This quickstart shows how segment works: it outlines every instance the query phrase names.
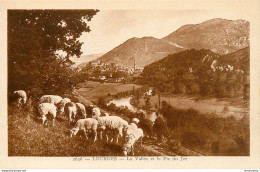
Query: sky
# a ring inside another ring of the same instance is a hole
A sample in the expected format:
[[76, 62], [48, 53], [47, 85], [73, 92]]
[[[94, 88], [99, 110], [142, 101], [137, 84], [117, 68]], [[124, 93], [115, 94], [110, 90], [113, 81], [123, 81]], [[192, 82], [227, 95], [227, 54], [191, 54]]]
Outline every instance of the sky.
[[241, 19], [249, 21], [249, 19], [246, 14], [248, 12], [229, 10], [224, 11], [204, 10], [100, 10], [92, 19], [88, 24], [90, 27], [91, 31], [87, 33], [83, 33], [79, 40], [84, 43], [82, 46], [83, 55], [86, 55], [102, 53], [106, 53], [127, 40], [133, 37], [142, 38], [140, 37], [151, 36], [157, 38], [162, 38], [168, 35], [176, 30], [182, 26], [188, 24], [197, 24], [215, 18], [221, 18], [225, 19], [234, 20]]

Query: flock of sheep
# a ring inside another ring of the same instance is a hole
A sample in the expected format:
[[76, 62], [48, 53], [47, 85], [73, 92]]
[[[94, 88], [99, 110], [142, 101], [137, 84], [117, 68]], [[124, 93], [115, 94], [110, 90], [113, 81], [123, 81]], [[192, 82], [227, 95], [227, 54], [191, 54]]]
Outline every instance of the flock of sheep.
[[[76, 135], [81, 129], [84, 133], [88, 140], [88, 133], [90, 132], [94, 133], [94, 143], [97, 139], [98, 132], [100, 135], [100, 139], [102, 140], [104, 134], [107, 142], [113, 142], [116, 135], [115, 143], [118, 143], [119, 137], [123, 137], [123, 145], [122, 147], [123, 153], [126, 157], [130, 152], [134, 155], [134, 145], [140, 138], [142, 146], [143, 129], [137, 127], [139, 121], [137, 118], [133, 118], [130, 124], [125, 120], [120, 117], [116, 116], [111, 116], [107, 113], [103, 116], [101, 116], [100, 108], [91, 105], [92, 111], [91, 118], [87, 118], [86, 110], [85, 106], [81, 103], [77, 103], [71, 102], [70, 98], [63, 98], [59, 96], [55, 95], [45, 95], [40, 98], [37, 106], [38, 114], [39, 114], [38, 118], [42, 120], [42, 124], [46, 125], [49, 120], [51, 120], [53, 126], [57, 115], [65, 115], [68, 119], [69, 124], [75, 123], [74, 127], [70, 131], [70, 136]], [[25, 104], [27, 99], [26, 92], [22, 90], [19, 90], [14, 92], [17, 98], [18, 109], [20, 108]], [[109, 134], [112, 134], [112, 138], [109, 140]]]

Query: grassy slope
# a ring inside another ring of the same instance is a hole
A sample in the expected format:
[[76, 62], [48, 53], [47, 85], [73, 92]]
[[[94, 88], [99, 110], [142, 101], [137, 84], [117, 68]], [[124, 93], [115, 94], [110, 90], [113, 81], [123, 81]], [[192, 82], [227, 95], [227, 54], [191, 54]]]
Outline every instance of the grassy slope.
[[142, 87], [140, 85], [132, 84], [111, 83], [104, 83], [88, 81], [80, 85], [81, 88], [77, 90], [78, 93], [88, 100], [96, 102], [97, 101], [99, 97], [106, 95], [109, 93], [113, 95], [119, 92], [127, 91], [128, 90], [132, 90], [134, 85], [135, 89]]
[[[111, 143], [108, 144], [100, 140], [95, 143], [92, 142], [93, 136], [90, 135], [89, 140], [86, 140], [81, 133], [74, 137], [70, 138], [69, 133], [69, 129], [72, 127], [68, 125], [68, 121], [66, 118], [62, 117], [57, 118], [55, 122], [55, 127], [50, 126], [44, 127], [36, 117], [35, 113], [31, 112], [27, 109], [18, 109], [11, 104], [8, 109], [8, 155], [11, 156], [123, 156], [121, 149], [122, 139], [119, 144]], [[154, 152], [148, 151], [142, 148], [138, 141], [135, 148], [135, 156], [151, 156], [156, 155]]]
[[[71, 138], [69, 136], [69, 130], [73, 127], [68, 125], [68, 120], [64, 117], [57, 117], [55, 123], [55, 127], [50, 126], [44, 127], [36, 117], [35, 110], [31, 110], [29, 106], [24, 109], [17, 109], [12, 103], [8, 109], [8, 155], [11, 156], [122, 156], [121, 147], [122, 143], [118, 144], [107, 144], [99, 140], [95, 144], [90, 140], [86, 140], [79, 132], [78, 136]], [[113, 94], [116, 92], [132, 89], [134, 84], [129, 84], [125, 85], [119, 84], [115, 88], [115, 83], [111, 84], [108, 83], [102, 84], [95, 82], [89, 82], [85, 87], [88, 89], [95, 88], [95, 92], [103, 95], [109, 92]], [[136, 144], [135, 153], [137, 155], [155, 155], [153, 152], [147, 151], [142, 148], [139, 143]], [[87, 92], [83, 91], [80, 93], [85, 93], [86, 97], [91, 98], [96, 101], [99, 96], [89, 91]], [[86, 105], [93, 104], [86, 99], [78, 95], [77, 99]]]

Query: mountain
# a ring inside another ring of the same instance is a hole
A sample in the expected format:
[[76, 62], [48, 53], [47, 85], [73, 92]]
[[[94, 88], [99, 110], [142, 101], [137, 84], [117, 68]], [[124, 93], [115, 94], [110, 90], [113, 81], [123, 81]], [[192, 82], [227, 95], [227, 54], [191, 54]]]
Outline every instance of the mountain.
[[114, 63], [119, 64], [125, 66], [133, 66], [135, 61], [137, 66], [142, 67], [143, 67], [149, 64], [166, 56], [170, 53], [178, 52], [179, 51], [183, 50], [182, 48], [163, 40], [151, 37], [144, 37], [142, 38], [132, 38], [110, 51], [97, 60], [99, 60], [106, 63]]
[[161, 39], [150, 37], [136, 38], [132, 38], [115, 48], [98, 59], [101, 61], [107, 63], [115, 63], [124, 66], [133, 66], [135, 60], [138, 67], [143, 67], [153, 62], [163, 58], [170, 54], [193, 48], [198, 49], [210, 49], [211, 51], [221, 55], [230, 53], [234, 52], [238, 50], [249, 46], [249, 22], [242, 20], [227, 20], [217, 18], [219, 19], [215, 19], [209, 20], [199, 24], [194, 24], [186, 25], [181, 27], [177, 30], [165, 37]]
[[199, 24], [192, 24], [183, 26], [174, 32], [162, 39], [179, 45], [187, 49], [195, 48], [196, 49], [203, 49], [201, 48], [209, 49], [214, 52], [220, 54], [227, 54], [249, 46], [249, 22], [242, 20], [232, 20], [220, 19], [219, 18], [215, 19], [209, 20]]
[[162, 92], [170, 92], [180, 94], [199, 94], [208, 96], [215, 95], [221, 97], [231, 97], [236, 96], [245, 97], [249, 97], [249, 88], [250, 80], [249, 73], [250, 49], [248, 47], [226, 55], [219, 55], [207, 49], [199, 49], [201, 50], [191, 49], [173, 54], [171, 54], [164, 58], [148, 65], [144, 69], [140, 81], [142, 83], [156, 88]]
[[97, 59], [103, 55], [105, 54], [102, 53], [98, 53], [100, 54], [85, 55], [81, 56], [78, 58], [71, 58], [71, 62], [72, 60], [75, 64], [73, 66], [82, 68], [83, 67], [88, 63], [88, 62], [93, 61]]
[[224, 65], [227, 64], [228, 64], [234, 67], [234, 69], [240, 69], [244, 71], [245, 73], [249, 74], [250, 72], [250, 48], [248, 47], [241, 49], [235, 52], [222, 56], [221, 59], [220, 64]]

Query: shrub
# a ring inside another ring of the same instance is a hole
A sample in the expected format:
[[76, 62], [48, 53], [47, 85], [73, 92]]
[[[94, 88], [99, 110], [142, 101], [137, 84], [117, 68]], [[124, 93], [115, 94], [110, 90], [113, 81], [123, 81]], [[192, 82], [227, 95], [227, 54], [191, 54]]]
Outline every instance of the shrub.
[[184, 84], [180, 83], [179, 82], [176, 86], [175, 92], [179, 94], [186, 94], [187, 90], [186, 86]]
[[206, 84], [204, 85], [200, 85], [200, 91], [201, 95], [206, 96], [214, 94], [213, 93], [213, 87], [210, 85]]
[[102, 107], [107, 107], [106, 101], [104, 97], [100, 97], [98, 100], [98, 104]]
[[189, 93], [192, 94], [196, 94], [200, 93], [200, 89], [199, 84], [195, 83], [196, 82], [192, 82], [188, 85], [189, 87], [188, 86], [189, 90]]

